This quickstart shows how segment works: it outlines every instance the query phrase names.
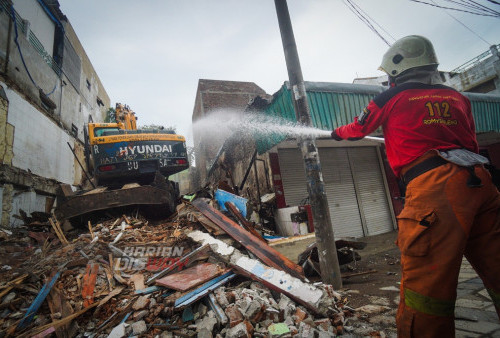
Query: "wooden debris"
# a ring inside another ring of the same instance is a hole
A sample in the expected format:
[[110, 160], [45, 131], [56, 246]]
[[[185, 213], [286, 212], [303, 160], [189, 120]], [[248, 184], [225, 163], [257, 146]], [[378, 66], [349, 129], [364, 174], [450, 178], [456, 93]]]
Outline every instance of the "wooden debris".
[[226, 233], [232, 237], [260, 259], [266, 264], [272, 267], [288, 272], [293, 276], [303, 280], [305, 279], [302, 268], [290, 260], [268, 245], [264, 243], [256, 237], [235, 223], [227, 217], [201, 200], [194, 200], [193, 205], [205, 215], [223, 229]]
[[21, 330], [25, 328], [30, 324], [34, 317], [36, 313], [51, 290], [61, 273], [62, 272], [57, 272], [50, 281], [44, 285], [35, 299], [31, 304], [28, 309], [26, 313], [17, 326], [15, 330]]
[[86, 307], [90, 306], [93, 302], [94, 298], [94, 291], [97, 275], [99, 269], [99, 265], [96, 263], [88, 264], [86, 270], [83, 280], [82, 294], [83, 300], [83, 306]]
[[98, 307], [100, 307], [104, 305], [106, 303], [112, 298], [120, 294], [125, 288], [126, 287], [121, 286], [116, 288], [98, 303]]
[[203, 263], [170, 275], [157, 280], [156, 279], [156, 284], [172, 289], [181, 291], [185, 291], [195, 287], [224, 273], [229, 271], [226, 269], [222, 269], [219, 265], [210, 263]]
[[144, 279], [144, 275], [139, 273], [140, 274], [134, 274], [130, 279], [130, 281], [134, 283], [134, 287], [136, 291], [139, 290], [143, 289], [145, 288]]
[[89, 231], [91, 235], [92, 240], [94, 240], [95, 236], [94, 232], [93, 231], [92, 226], [90, 221], [88, 221], [88, 225]]
[[59, 240], [63, 245], [67, 245], [69, 244], [64, 234], [63, 233], [59, 223], [55, 217], [53, 218], [49, 218], [49, 221], [57, 236]]

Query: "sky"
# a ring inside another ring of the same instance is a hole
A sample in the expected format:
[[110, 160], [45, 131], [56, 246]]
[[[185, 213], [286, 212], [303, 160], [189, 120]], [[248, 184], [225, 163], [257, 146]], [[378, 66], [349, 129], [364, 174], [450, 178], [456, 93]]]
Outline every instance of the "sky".
[[[270, 94], [276, 93], [288, 78], [274, 0], [95, 0], [59, 0], [62, 12], [66, 15], [79, 38], [114, 106], [116, 102], [127, 104], [137, 113], [139, 125], [156, 124], [176, 128], [192, 146], [192, 117], [197, 87], [199, 79], [223, 80], [253, 82]], [[377, 69], [388, 46], [345, 6], [342, 0], [287, 0], [303, 75], [305, 81], [316, 81], [352, 83], [354, 78], [384, 75]], [[390, 41], [414, 34], [425, 36], [433, 42], [440, 64], [440, 70], [449, 71], [488, 50], [490, 45], [500, 43], [500, 19], [450, 11], [406, 0], [356, 0], [356, 4], [390, 34], [383, 33]], [[484, 0], [477, 1], [499, 11], [500, 6]], [[447, 14], [451, 14], [461, 21], [468, 29]]]

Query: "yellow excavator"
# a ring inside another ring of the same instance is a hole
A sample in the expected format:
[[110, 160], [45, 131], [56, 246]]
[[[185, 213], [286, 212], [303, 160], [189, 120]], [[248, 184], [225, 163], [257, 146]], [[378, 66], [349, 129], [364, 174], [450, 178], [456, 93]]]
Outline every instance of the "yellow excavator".
[[163, 216], [167, 216], [174, 212], [179, 193], [178, 183], [168, 180], [169, 176], [189, 168], [185, 138], [170, 130], [160, 129], [137, 129], [135, 113], [126, 105], [117, 103], [115, 110], [116, 123], [94, 123], [90, 121], [84, 129], [85, 149], [85, 158], [93, 189], [73, 192], [68, 185], [62, 185], [55, 212], [57, 218], [69, 219], [101, 210], [132, 205], [136, 205], [153, 209]]

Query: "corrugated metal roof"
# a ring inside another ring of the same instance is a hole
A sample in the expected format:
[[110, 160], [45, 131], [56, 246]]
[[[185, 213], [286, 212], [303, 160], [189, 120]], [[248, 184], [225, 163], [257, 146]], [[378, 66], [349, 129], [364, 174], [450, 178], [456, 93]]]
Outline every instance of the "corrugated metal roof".
[[489, 132], [491, 131], [500, 132], [500, 96], [498, 95], [471, 93], [464, 93], [463, 94], [468, 97], [471, 102], [472, 110], [475, 121], [476, 133]]
[[[369, 85], [319, 82], [305, 82], [312, 123], [314, 127], [326, 130], [332, 130], [340, 126], [352, 122], [368, 104], [372, 98], [387, 89], [386, 87]], [[462, 93], [471, 100], [473, 113], [476, 123], [476, 132], [500, 131], [500, 96], [488, 94]], [[290, 121], [296, 121], [291, 92], [288, 82], [285, 82], [278, 92], [273, 95], [273, 99], [263, 113], [272, 116], [278, 116]], [[256, 143], [259, 154], [264, 153], [279, 143], [286, 139], [287, 135], [277, 133], [258, 138]]]

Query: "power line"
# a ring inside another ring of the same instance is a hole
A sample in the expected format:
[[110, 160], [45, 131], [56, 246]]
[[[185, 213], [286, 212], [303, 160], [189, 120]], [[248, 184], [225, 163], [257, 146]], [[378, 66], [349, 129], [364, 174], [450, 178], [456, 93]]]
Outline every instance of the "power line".
[[[358, 6], [353, 3], [353, 0], [342, 0], [345, 5], [364, 23], [378, 36], [389, 46], [391, 45], [382, 35], [373, 25], [371, 22], [375, 22], [372, 18], [369, 19], [363, 14], [361, 9], [357, 7]], [[381, 27], [378, 23], [374, 23], [380, 27]], [[389, 35], [391, 34], [386, 33]]]
[[[444, 12], [460, 24], [475, 35], [484, 42], [489, 46], [493, 45], [487, 41], [474, 31], [450, 13], [444, 9], [443, 10]], [[436, 1], [432, 0], [431, 1], [435, 4], [435, 2]]]
[[389, 33], [389, 32], [384, 29], [384, 27], [379, 24], [371, 17], [357, 4], [352, 0], [351, 0], [352, 4], [364, 15], [372, 22], [376, 25], [385, 33], [395, 41], [397, 40]]
[[458, 8], [448, 7], [440, 5], [434, 3], [430, 3], [420, 0], [409, 0], [411, 1], [428, 5], [440, 8], [458, 11], [476, 15], [494, 17], [500, 18], [500, 12], [494, 10], [484, 6], [480, 5], [473, 1], [468, 1], [462, 4], [457, 4], [465, 8], [471, 8], [471, 10], [466, 10]]

